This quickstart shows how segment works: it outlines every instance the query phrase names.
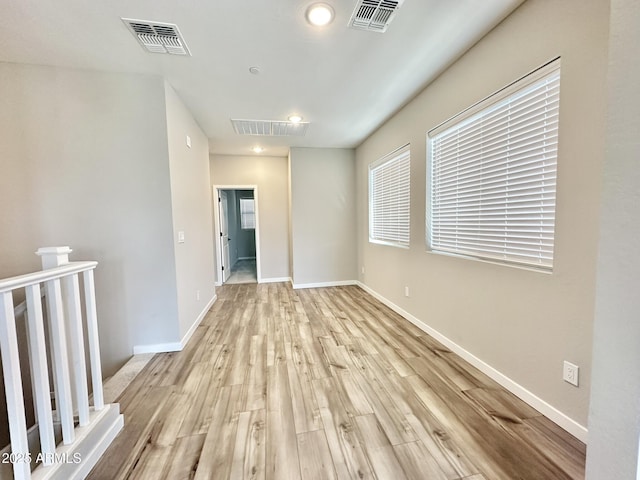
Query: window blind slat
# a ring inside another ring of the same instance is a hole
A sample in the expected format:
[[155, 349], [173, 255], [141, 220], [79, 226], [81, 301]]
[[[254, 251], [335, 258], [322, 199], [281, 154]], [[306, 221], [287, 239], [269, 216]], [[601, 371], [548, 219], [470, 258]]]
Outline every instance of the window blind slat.
[[240, 217], [241, 229], [255, 229], [255, 203], [254, 199], [250, 198], [242, 198], [239, 200], [240, 208]]
[[560, 62], [555, 62], [544, 75], [521, 80], [523, 86], [509, 95], [497, 100], [490, 98], [478, 105], [469, 116], [451, 120], [428, 138], [429, 160], [429, 199], [427, 225], [427, 242], [431, 250], [551, 269], [553, 265], [560, 85]]
[[384, 157], [370, 166], [369, 173], [369, 192], [370, 224], [369, 231], [370, 241], [381, 242], [401, 246], [409, 246], [410, 236], [410, 154], [408, 145]]

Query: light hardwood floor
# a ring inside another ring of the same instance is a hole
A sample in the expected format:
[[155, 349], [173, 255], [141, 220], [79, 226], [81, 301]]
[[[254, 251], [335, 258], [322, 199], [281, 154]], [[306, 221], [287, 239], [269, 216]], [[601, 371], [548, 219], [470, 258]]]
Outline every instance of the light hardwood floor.
[[218, 300], [183, 352], [157, 355], [118, 399], [125, 416], [125, 427], [88, 478], [101, 479], [351, 479], [376, 478], [384, 480], [415, 479], [453, 480], [584, 479], [585, 446], [417, 328], [355, 286], [300, 290], [281, 284], [228, 285], [218, 289]]

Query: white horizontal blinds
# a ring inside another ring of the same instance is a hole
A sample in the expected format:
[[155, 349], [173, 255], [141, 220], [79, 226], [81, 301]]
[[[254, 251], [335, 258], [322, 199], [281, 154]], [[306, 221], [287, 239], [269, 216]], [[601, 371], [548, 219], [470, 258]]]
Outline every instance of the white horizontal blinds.
[[241, 229], [255, 229], [255, 206], [254, 199], [240, 198], [240, 209]]
[[370, 241], [409, 247], [410, 238], [410, 153], [409, 144], [393, 152], [370, 166]]
[[430, 188], [430, 206], [428, 222], [428, 242], [432, 250], [453, 253], [534, 266], [543, 269], [551, 269], [553, 264], [560, 77], [559, 61], [542, 76], [528, 77], [515, 84], [516, 91], [498, 99], [491, 98], [479, 105], [482, 109], [450, 126], [430, 137], [429, 144], [431, 165]]

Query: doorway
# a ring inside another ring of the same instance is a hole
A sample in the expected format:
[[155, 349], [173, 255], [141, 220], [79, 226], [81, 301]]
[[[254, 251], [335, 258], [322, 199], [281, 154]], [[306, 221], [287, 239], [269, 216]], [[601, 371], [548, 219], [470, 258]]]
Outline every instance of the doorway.
[[217, 205], [214, 209], [216, 230], [217, 284], [260, 283], [259, 240], [258, 204], [257, 186], [253, 185], [247, 186], [240, 185], [224, 186], [214, 186], [214, 200]]

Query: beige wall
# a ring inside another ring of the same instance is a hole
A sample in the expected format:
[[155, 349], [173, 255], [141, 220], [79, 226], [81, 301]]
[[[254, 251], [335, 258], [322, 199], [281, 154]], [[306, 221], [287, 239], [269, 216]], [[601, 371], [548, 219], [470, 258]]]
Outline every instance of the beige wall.
[[[213, 246], [211, 197], [208, 142], [207, 138], [171, 86], [165, 82], [166, 114], [170, 171], [174, 246], [180, 335], [181, 340], [192, 330], [197, 319], [203, 315], [204, 311], [215, 295], [214, 279]], [[181, 230], [185, 236], [185, 243], [178, 243], [178, 234]], [[191, 147], [187, 146], [186, 136], [190, 137]]]
[[96, 283], [101, 351], [105, 375], [110, 375], [131, 356], [133, 345], [173, 342], [178, 339], [176, 280], [172, 237], [171, 198], [163, 79], [158, 77], [100, 73], [54, 68], [0, 63], [0, 203], [3, 207], [0, 223], [0, 278], [39, 269], [39, 259], [33, 254], [39, 246], [69, 245], [74, 249], [71, 259], [97, 260]]
[[[430, 326], [559, 411], [579, 430], [587, 424], [591, 369], [591, 353], [601, 164], [603, 155], [604, 101], [608, 28], [608, 2], [597, 2], [528, 0], [357, 149], [358, 227], [359, 263], [367, 271], [360, 279], [368, 286]], [[426, 132], [458, 112], [557, 56], [562, 56], [559, 166], [554, 274], [550, 275], [526, 270], [428, 253], [425, 244]], [[411, 248], [407, 250], [368, 243], [367, 165], [405, 143], [411, 143]], [[562, 381], [562, 360], [568, 360], [580, 366], [580, 388], [574, 387]], [[410, 298], [404, 297], [404, 286], [410, 286]]]
[[259, 240], [261, 276], [262, 280], [289, 278], [288, 205], [287, 166], [287, 157], [240, 156], [210, 155], [211, 173], [211, 185], [226, 185], [235, 186], [256, 185], [258, 189]]
[[640, 435], [640, 324], [638, 317], [640, 306], [638, 291], [640, 284], [640, 256], [637, 251], [640, 244], [640, 95], [638, 89], [640, 81], [640, 58], [637, 53], [640, 42], [640, 4], [635, 0], [613, 0], [611, 4], [610, 45], [608, 87], [608, 108], [607, 151], [604, 164], [604, 180], [603, 185], [593, 352], [593, 375], [589, 421], [589, 443], [587, 451], [587, 480], [609, 479], [634, 480], [638, 478], [638, 446]]
[[291, 148], [290, 154], [291, 228], [293, 272], [293, 286], [351, 281], [357, 280], [357, 262], [355, 190], [355, 164], [354, 149], [314, 148]]

